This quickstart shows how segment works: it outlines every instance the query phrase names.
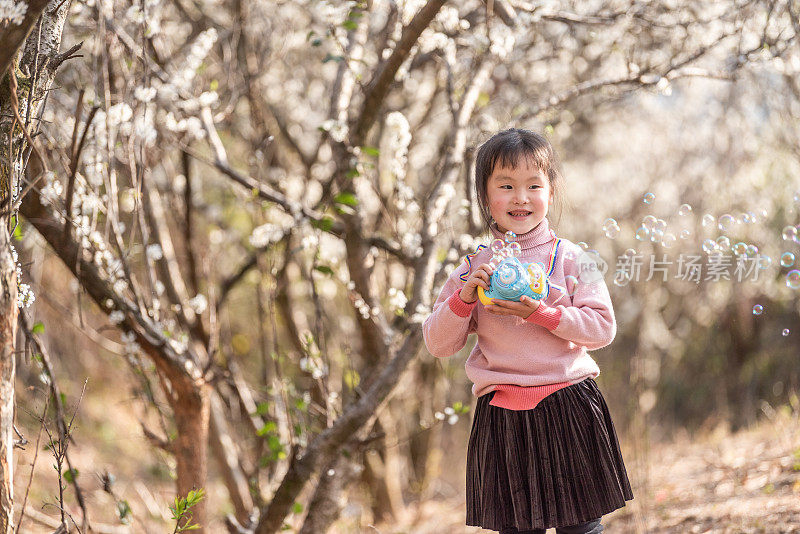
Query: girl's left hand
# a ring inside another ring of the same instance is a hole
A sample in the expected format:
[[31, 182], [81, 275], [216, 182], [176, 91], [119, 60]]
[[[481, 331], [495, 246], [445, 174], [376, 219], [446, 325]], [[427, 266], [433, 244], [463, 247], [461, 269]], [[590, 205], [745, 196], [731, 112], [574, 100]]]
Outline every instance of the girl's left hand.
[[485, 306], [486, 312], [502, 315], [516, 315], [524, 319], [530, 316], [530, 314], [537, 310], [540, 304], [540, 300], [535, 300], [528, 296], [523, 296], [519, 302], [506, 300], [493, 299], [493, 303]]

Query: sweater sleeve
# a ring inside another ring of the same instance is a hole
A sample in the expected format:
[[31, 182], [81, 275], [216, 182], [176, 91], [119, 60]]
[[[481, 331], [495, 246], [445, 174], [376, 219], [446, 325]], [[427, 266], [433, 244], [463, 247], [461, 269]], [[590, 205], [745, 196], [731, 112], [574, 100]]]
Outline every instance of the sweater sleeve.
[[[608, 346], [615, 338], [617, 327], [609, 291], [602, 277], [593, 281], [580, 281], [575, 287], [571, 305], [563, 305], [549, 306], [543, 303], [526, 320], [534, 324], [545, 327], [558, 337], [586, 347], [589, 351]], [[579, 274], [575, 265], [571, 262], [565, 266], [565, 271], [575, 271], [573, 275]]]
[[463, 348], [466, 344], [468, 334], [476, 331], [476, 322], [471, 315], [478, 301], [466, 303], [458, 296], [464, 283], [459, 280], [455, 270], [448, 279], [441, 291], [433, 306], [432, 312], [425, 320], [422, 325], [424, 341], [429, 352], [436, 357], [448, 357], [453, 355]]

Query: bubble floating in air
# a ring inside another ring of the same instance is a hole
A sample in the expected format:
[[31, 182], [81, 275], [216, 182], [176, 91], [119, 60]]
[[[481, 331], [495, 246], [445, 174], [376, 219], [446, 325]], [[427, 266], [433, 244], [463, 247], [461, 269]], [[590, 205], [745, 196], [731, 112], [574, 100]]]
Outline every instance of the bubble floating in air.
[[786, 276], [786, 285], [791, 289], [795, 290], [800, 289], [800, 270], [791, 270]]
[[786, 267], [787, 268], [793, 266], [795, 261], [795, 257], [793, 253], [789, 252], [784, 252], [781, 256], [781, 260], [780, 262], [782, 267]]
[[790, 330], [787, 328], [786, 328], [782, 330], [782, 336], [786, 337], [787, 336], [790, 334]]
[[692, 209], [691, 205], [687, 204], [683, 204], [679, 207], [678, 214], [681, 216], [685, 216], [689, 215], [692, 211]]
[[752, 312], [753, 312], [754, 315], [762, 315], [763, 311], [763, 306], [759, 304], [756, 304], [753, 308]]
[[724, 214], [718, 218], [718, 227], [722, 232], [727, 231], [732, 228], [735, 222], [734, 218], [729, 214]]
[[655, 198], [655, 194], [649, 192], [645, 194], [643, 198], [643, 202], [646, 204], [652, 204]]
[[713, 215], [709, 214], [705, 214], [702, 218], [702, 226], [705, 227], [714, 226], [716, 222], [716, 218]]

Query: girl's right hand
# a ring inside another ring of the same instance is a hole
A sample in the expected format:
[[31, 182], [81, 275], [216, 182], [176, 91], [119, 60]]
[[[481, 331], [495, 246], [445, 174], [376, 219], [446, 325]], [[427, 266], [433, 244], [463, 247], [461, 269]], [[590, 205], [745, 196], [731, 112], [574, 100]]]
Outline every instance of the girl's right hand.
[[473, 272], [460, 292], [460, 299], [466, 303], [474, 303], [478, 298], [477, 291], [477, 287], [480, 286], [487, 290], [489, 289], [490, 276], [493, 274], [493, 268], [487, 264], [482, 264]]

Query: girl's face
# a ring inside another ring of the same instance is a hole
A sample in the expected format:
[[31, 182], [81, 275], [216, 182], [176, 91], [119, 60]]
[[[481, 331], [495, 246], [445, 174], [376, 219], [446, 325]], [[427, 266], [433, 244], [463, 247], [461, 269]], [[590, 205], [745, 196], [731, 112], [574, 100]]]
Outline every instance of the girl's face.
[[553, 193], [546, 173], [535, 167], [531, 167], [526, 157], [516, 169], [508, 167], [495, 167], [487, 182], [487, 198], [490, 212], [501, 232], [513, 231], [517, 234], [523, 234], [533, 229], [546, 217], [549, 207], [553, 201]]

